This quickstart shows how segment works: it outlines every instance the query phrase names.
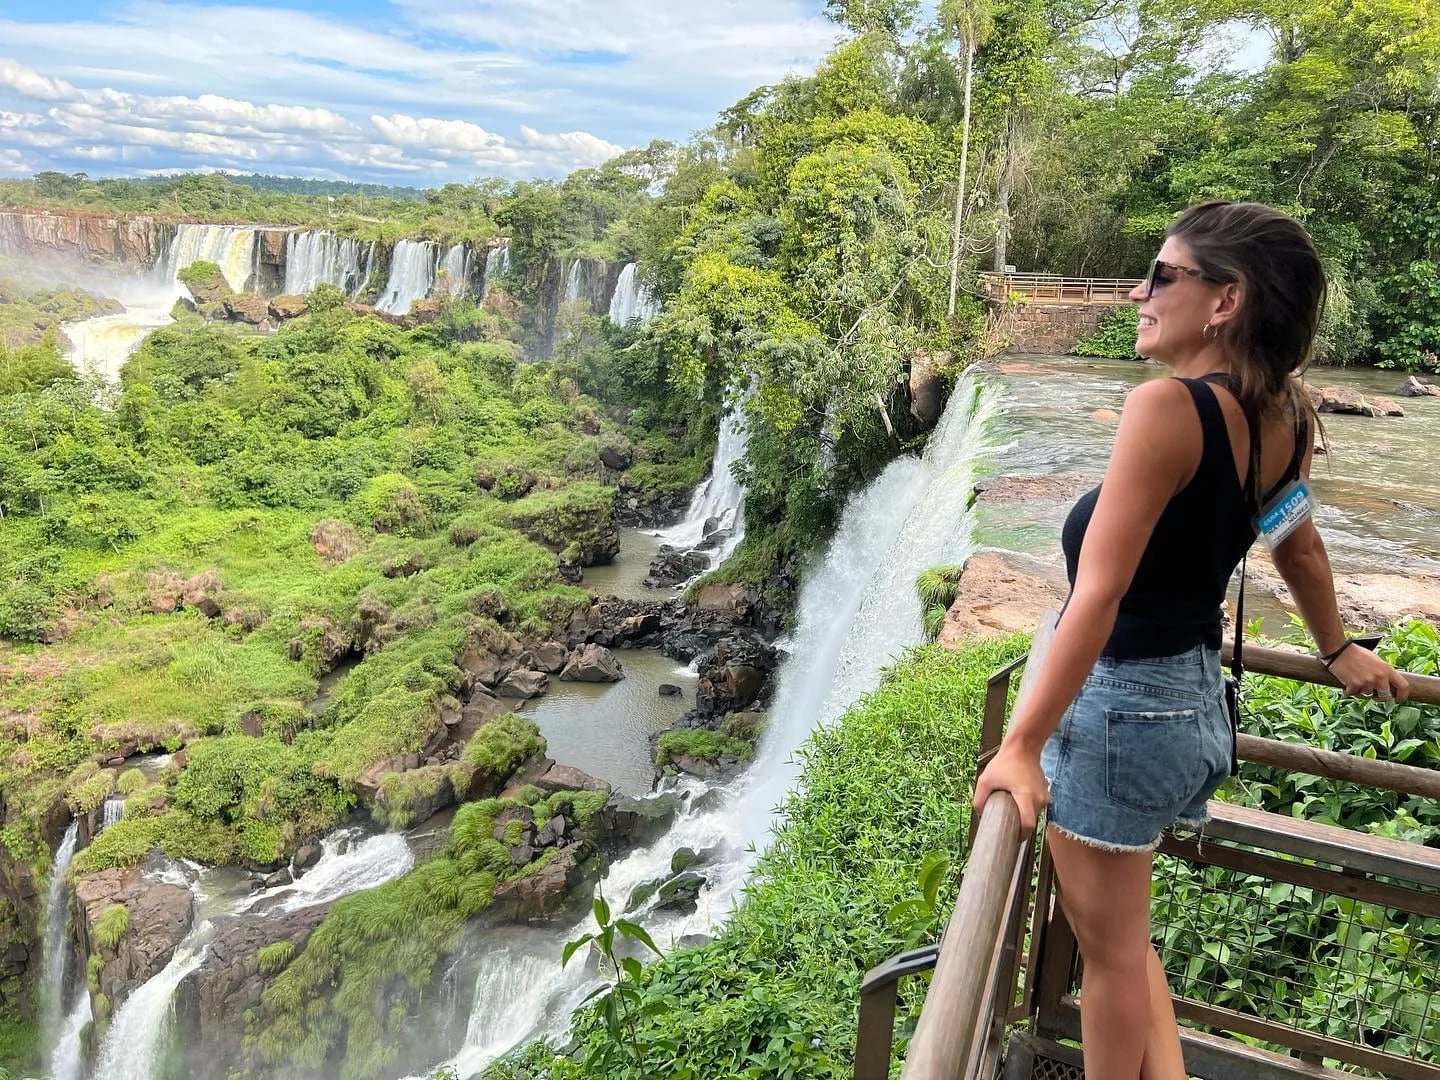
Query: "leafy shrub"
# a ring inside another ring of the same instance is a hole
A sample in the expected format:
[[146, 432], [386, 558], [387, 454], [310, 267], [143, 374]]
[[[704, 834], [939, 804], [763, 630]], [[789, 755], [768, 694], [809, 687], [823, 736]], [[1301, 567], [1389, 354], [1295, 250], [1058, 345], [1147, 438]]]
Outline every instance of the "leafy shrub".
[[130, 768], [121, 773], [116, 783], [116, 790], [122, 795], [129, 796], [141, 790], [148, 785], [144, 774], [139, 768]]
[[428, 516], [415, 485], [406, 477], [397, 473], [386, 473], [370, 479], [352, 499], [350, 505], [358, 523], [370, 526], [379, 531], [411, 535], [424, 530]]
[[1135, 348], [1138, 329], [1138, 308], [1131, 305], [1113, 308], [1103, 316], [1095, 333], [1081, 339], [1069, 350], [1071, 355], [1121, 359], [1137, 359]]

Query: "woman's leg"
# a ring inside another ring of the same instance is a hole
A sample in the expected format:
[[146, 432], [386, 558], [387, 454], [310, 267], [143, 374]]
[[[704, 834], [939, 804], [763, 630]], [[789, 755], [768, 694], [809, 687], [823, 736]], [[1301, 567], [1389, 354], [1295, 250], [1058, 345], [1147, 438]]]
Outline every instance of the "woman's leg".
[[1187, 1074], [1185, 1070], [1172, 998], [1164, 970], [1155, 948], [1151, 946], [1148, 953], [1150, 1020], [1140, 1080], [1186, 1080]]
[[1151, 852], [1108, 852], [1072, 839], [1051, 828], [1047, 836], [1061, 889], [1061, 903], [1074, 931], [1084, 960], [1081, 1020], [1086, 1076], [1105, 1080], [1181, 1080], [1185, 1078], [1172, 1012], [1151, 999], [1158, 989], [1151, 984], [1156, 973], [1164, 980], [1149, 940], [1150, 887], [1152, 858]]

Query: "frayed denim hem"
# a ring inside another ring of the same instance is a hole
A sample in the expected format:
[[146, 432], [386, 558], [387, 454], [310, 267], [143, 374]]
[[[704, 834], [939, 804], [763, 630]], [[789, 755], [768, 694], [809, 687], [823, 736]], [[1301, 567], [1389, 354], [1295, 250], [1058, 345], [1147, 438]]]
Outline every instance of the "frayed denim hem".
[[1052, 821], [1048, 824], [1061, 835], [1080, 844], [1109, 853], [1124, 854], [1152, 852], [1157, 848], [1161, 841], [1160, 836], [1148, 844], [1132, 845], [1117, 844], [1080, 835], [1062, 827]]

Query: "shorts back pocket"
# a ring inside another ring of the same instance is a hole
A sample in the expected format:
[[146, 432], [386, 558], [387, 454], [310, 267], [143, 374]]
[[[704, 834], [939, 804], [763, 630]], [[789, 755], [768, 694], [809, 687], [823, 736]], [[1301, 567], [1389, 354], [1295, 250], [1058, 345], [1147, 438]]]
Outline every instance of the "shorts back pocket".
[[1169, 711], [1138, 711], [1106, 710], [1106, 786], [1109, 797], [1118, 804], [1146, 813], [1173, 811], [1187, 804], [1194, 793], [1205, 769], [1197, 708]]

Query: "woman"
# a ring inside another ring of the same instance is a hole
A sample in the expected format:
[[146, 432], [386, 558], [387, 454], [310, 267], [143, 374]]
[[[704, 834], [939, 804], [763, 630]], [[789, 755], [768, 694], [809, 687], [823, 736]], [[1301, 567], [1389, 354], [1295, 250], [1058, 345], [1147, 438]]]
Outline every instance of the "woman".
[[[1048, 802], [1048, 836], [1066, 913], [1084, 958], [1082, 1025], [1086, 1075], [1094, 1080], [1185, 1080], [1180, 1043], [1164, 972], [1150, 942], [1149, 911], [1152, 852], [1166, 826], [1204, 824], [1206, 801], [1230, 772], [1232, 743], [1218, 654], [1226, 583], [1255, 538], [1256, 494], [1274, 497], [1310, 470], [1312, 414], [1295, 380], [1309, 361], [1326, 283], [1317, 253], [1301, 225], [1265, 205], [1215, 202], [1192, 207], [1173, 224], [1147, 279], [1129, 297], [1140, 307], [1136, 352], [1168, 363], [1176, 377], [1148, 382], [1129, 393], [1103, 485], [1079, 499], [1062, 534], [1072, 591], [1042, 670], [1014, 717], [999, 751], [977, 782], [976, 808], [996, 789], [1012, 793], [1027, 830]], [[1309, 518], [1273, 547], [1272, 555], [1328, 667], [1350, 694], [1403, 701], [1409, 685], [1389, 664], [1345, 638], [1324, 545]], [[1258, 433], [1258, 477], [1251, 486], [1252, 426]]]

